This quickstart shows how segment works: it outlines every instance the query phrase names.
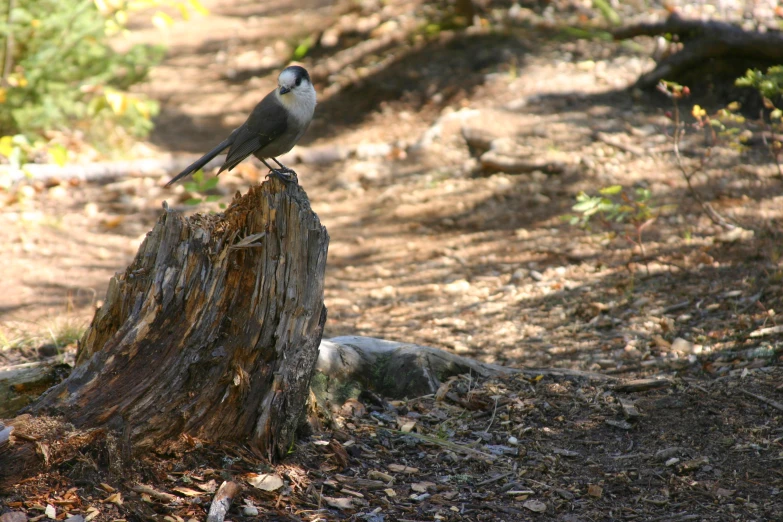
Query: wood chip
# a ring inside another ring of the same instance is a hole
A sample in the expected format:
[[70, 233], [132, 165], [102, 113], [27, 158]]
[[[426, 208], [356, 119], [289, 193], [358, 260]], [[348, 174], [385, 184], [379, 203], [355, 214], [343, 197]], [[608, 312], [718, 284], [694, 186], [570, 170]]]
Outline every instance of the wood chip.
[[542, 513], [546, 511], [547, 505], [543, 502], [536, 500], [528, 500], [523, 503], [523, 507], [531, 511], [538, 513]]
[[388, 464], [388, 469], [394, 472], [401, 473], [413, 474], [419, 472], [418, 468], [397, 464]]
[[687, 473], [696, 470], [709, 463], [709, 459], [705, 456], [686, 461], [679, 465], [677, 469], [681, 473]]
[[400, 428], [400, 432], [407, 433], [411, 432], [416, 425], [416, 421], [410, 421], [403, 423]]
[[330, 497], [323, 495], [321, 498], [330, 506], [342, 510], [353, 509], [352, 499], [347, 497]]
[[631, 424], [626, 421], [619, 421], [610, 419], [606, 419], [604, 422], [608, 425], [621, 429], [625, 430], [629, 430], [633, 428]]
[[416, 492], [423, 493], [427, 492], [429, 488], [433, 488], [437, 485], [432, 482], [428, 482], [420, 482], [411, 484], [411, 489]]
[[635, 405], [635, 402], [624, 398], [619, 398], [619, 401], [623, 414], [627, 420], [634, 420], [638, 419], [641, 415]]
[[121, 492], [116, 492], [111, 495], [102, 501], [105, 503], [112, 503], [121, 506], [123, 503]]
[[368, 473], [368, 478], [383, 481], [387, 483], [390, 483], [394, 481], [394, 477], [393, 476], [383, 472], [375, 470], [370, 470]]
[[195, 490], [185, 487], [176, 487], [171, 489], [172, 490], [185, 496], [190, 497], [196, 497], [204, 494], [204, 492]]
[[341, 493], [352, 496], [358, 498], [364, 498], [364, 496], [362, 493], [346, 488], [342, 488], [340, 491]]
[[749, 337], [753, 337], [752, 338], [783, 333], [783, 325], [779, 325], [777, 326], [762, 328], [754, 331], [749, 334]]

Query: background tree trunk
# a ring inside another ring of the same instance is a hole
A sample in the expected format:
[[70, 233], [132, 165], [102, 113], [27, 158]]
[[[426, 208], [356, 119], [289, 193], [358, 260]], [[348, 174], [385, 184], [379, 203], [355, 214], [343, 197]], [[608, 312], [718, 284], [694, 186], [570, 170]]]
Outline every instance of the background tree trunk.
[[75, 369], [68, 379], [48, 391], [31, 409], [34, 413], [59, 414], [78, 428], [102, 427], [120, 433], [122, 443], [134, 449], [163, 448], [176, 444], [181, 434], [211, 440], [241, 440], [272, 460], [286, 454], [304, 409], [326, 316], [323, 300], [323, 283], [329, 238], [300, 187], [271, 180], [235, 199], [224, 214], [196, 215], [186, 219], [178, 212], [166, 211], [142, 244], [133, 263], [110, 281], [107, 297], [81, 341]]

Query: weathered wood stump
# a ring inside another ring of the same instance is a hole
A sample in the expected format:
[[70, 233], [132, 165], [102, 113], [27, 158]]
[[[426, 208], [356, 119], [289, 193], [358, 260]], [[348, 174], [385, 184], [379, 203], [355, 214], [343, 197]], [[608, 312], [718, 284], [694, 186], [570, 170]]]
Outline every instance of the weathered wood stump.
[[[50, 389], [28, 410], [34, 414], [59, 417], [81, 430], [96, 428], [118, 435], [126, 450], [164, 449], [185, 434], [199, 439], [241, 441], [272, 460], [283, 456], [289, 448], [304, 411], [326, 315], [322, 294], [329, 237], [300, 187], [271, 180], [235, 199], [225, 213], [187, 217], [167, 209], [144, 241], [130, 267], [110, 280], [106, 300], [81, 340], [76, 367], [66, 380]], [[15, 451], [8, 448], [0, 453], [0, 470]]]

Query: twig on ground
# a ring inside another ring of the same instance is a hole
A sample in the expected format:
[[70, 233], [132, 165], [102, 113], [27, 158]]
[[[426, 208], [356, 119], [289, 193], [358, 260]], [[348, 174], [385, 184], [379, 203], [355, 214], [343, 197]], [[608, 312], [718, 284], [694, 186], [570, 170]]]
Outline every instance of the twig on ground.
[[744, 394], [757, 399], [758, 400], [767, 404], [780, 411], [783, 411], [783, 403], [778, 402], [760, 395], [741, 389], [739, 391]]
[[498, 407], [498, 398], [496, 397], [494, 401], [494, 406], [491, 418], [487, 427], [484, 431], [485, 433], [489, 433], [489, 429], [490, 429], [494, 421]]
[[459, 453], [476, 456], [491, 461], [497, 460], [496, 456], [453, 442], [431, 437], [411, 431], [412, 432], [404, 433], [400, 431], [399, 433], [406, 436], [411, 436], [433, 444], [445, 447]]
[[160, 491], [155, 489], [150, 486], [140, 484], [138, 485], [132, 486], [128, 488], [135, 492], [149, 495], [150, 497], [172, 503], [180, 503], [181, 499], [174, 495]]

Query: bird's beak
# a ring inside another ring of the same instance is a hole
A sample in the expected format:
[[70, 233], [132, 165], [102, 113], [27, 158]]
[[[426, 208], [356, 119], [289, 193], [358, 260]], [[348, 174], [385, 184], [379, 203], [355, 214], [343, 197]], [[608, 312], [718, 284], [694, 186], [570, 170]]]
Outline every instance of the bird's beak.
[[283, 86], [281, 86], [279, 91], [280, 95], [283, 95], [289, 92], [290, 92], [291, 89], [287, 87]]

